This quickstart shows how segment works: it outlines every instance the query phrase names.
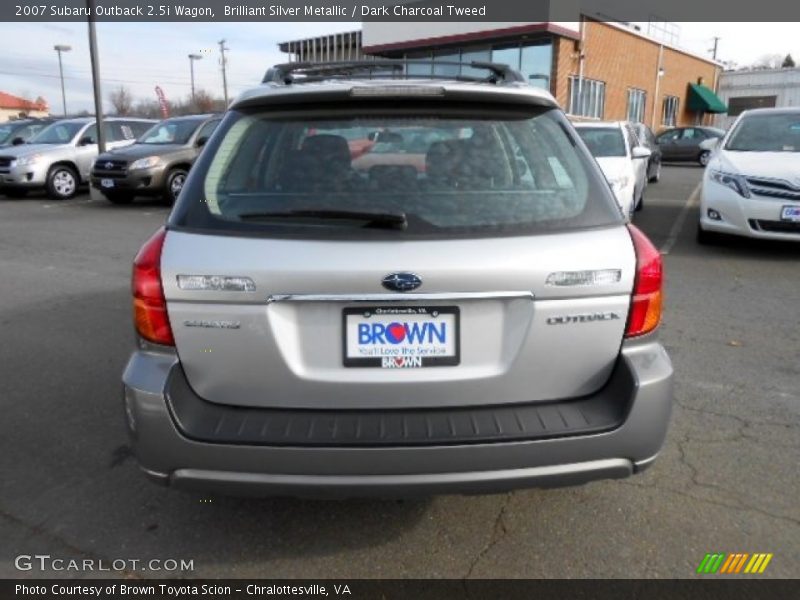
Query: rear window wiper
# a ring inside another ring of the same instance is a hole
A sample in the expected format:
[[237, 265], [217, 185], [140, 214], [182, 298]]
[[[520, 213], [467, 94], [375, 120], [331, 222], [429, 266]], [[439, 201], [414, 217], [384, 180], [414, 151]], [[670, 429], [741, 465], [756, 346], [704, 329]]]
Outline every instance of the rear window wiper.
[[408, 222], [406, 214], [402, 212], [394, 213], [387, 213], [325, 209], [298, 209], [285, 211], [249, 213], [238, 215], [241, 220], [261, 220], [265, 221], [285, 219], [289, 220], [298, 219], [336, 220], [361, 222], [365, 228], [406, 229]]

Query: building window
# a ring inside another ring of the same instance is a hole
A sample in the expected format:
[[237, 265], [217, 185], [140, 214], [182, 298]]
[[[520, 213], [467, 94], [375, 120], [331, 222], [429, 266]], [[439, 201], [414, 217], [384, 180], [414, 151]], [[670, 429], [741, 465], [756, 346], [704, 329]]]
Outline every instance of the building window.
[[548, 90], [550, 89], [550, 81], [552, 66], [552, 43], [550, 39], [530, 44], [519, 44], [499, 46], [492, 49], [491, 61], [496, 63], [507, 64], [512, 68], [520, 71], [526, 82], [533, 86]]
[[662, 116], [662, 125], [669, 127], [673, 127], [677, 125], [677, 118], [679, 106], [679, 98], [674, 96], [665, 96], [663, 101]]
[[646, 91], [630, 88], [628, 90], [627, 121], [639, 123], [644, 122], [646, 99]]
[[575, 116], [579, 116], [602, 119], [604, 114], [605, 92], [605, 82], [583, 78], [582, 80], [576, 76], [569, 76], [570, 91], [568, 113]]

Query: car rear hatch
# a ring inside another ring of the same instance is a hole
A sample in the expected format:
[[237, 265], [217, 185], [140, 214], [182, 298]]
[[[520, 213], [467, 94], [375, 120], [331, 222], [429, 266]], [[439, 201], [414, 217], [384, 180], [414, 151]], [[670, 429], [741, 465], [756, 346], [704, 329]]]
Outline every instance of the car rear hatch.
[[[563, 115], [548, 100], [523, 107], [519, 89], [508, 93], [515, 105], [486, 104], [483, 85], [474, 107], [465, 84], [458, 88], [458, 103], [446, 99], [405, 102], [399, 115], [396, 101], [367, 100], [266, 110], [262, 106], [244, 107], [228, 115], [198, 161], [170, 221], [161, 258], [161, 279], [177, 351], [190, 386], [206, 401], [237, 406], [348, 409], [456, 406], [541, 402], [584, 396], [604, 386], [616, 362], [625, 331], [636, 270], [636, 257], [631, 239], [602, 176]], [[369, 170], [354, 169], [348, 138], [371, 129], [370, 139], [391, 144], [394, 152], [376, 156]], [[394, 159], [402, 153], [414, 153], [423, 170]]]
[[[612, 229], [536, 237], [453, 241], [381, 242], [375, 243], [253, 239], [169, 232], [162, 256], [162, 275], [170, 319], [180, 360], [191, 387], [204, 399], [219, 403], [251, 406], [329, 408], [411, 407], [516, 403], [578, 397], [594, 392], [605, 383], [617, 358], [625, 328], [636, 263], [629, 234], [623, 226]], [[390, 340], [391, 330], [369, 342], [398, 366], [384, 365], [382, 357], [369, 366], [345, 365], [348, 337], [359, 334], [346, 327], [345, 314], [353, 311], [369, 325], [385, 310], [390, 317], [379, 321], [387, 328], [398, 322], [420, 345], [441, 346], [441, 329], [425, 328], [417, 310], [410, 315], [405, 309], [425, 309], [430, 324], [454, 314], [444, 325], [457, 351], [451, 362], [402, 365], [407, 359]], [[180, 289], [177, 278], [182, 275], [227, 276], [250, 279], [253, 291], [202, 290]], [[405, 293], [388, 292], [380, 282], [393, 271], [416, 274], [423, 283], [417, 291]], [[588, 272], [621, 274], [593, 285], [553, 285], [554, 278]], [[238, 257], [232, 271], [230, 257]]]

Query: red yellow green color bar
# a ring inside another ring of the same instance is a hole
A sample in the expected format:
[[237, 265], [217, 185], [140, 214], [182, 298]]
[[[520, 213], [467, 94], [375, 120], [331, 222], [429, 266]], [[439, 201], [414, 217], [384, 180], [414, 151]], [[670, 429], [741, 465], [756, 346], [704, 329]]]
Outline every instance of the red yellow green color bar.
[[699, 565], [696, 572], [699, 574], [759, 574], [764, 572], [767, 566], [773, 557], [773, 553], [756, 553], [752, 554], [746, 553], [707, 553]]

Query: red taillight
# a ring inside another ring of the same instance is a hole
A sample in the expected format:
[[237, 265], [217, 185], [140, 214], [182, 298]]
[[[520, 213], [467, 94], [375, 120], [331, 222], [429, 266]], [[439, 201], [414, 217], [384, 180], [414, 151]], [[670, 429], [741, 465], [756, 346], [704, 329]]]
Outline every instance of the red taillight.
[[663, 265], [660, 252], [644, 234], [633, 225], [628, 225], [636, 255], [636, 273], [629, 317], [625, 337], [631, 337], [643, 335], [652, 331], [658, 326], [661, 318], [662, 308]]
[[161, 275], [160, 266], [162, 249], [166, 234], [165, 230], [161, 227], [142, 247], [135, 258], [133, 266], [132, 287], [135, 328], [139, 335], [149, 341], [159, 344], [174, 346], [174, 341], [167, 312], [166, 302], [161, 281]]

